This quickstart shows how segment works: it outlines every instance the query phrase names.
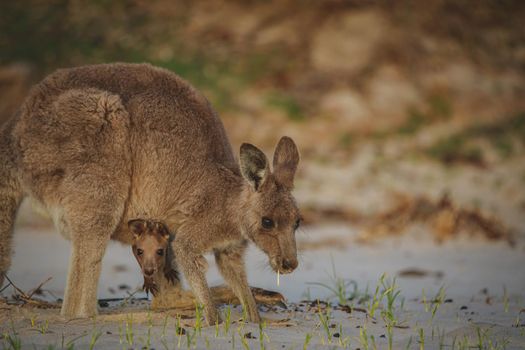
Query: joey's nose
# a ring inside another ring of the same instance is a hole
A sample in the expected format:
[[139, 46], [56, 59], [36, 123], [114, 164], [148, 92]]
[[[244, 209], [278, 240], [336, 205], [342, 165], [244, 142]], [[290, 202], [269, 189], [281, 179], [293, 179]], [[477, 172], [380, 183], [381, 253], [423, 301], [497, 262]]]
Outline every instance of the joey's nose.
[[152, 276], [154, 273], [154, 269], [152, 268], [145, 268], [144, 270], [144, 274], [147, 276]]
[[297, 260], [293, 259], [294, 260], [288, 259], [283, 259], [282, 264], [283, 269], [286, 270], [290, 271], [295, 269], [298, 265], [298, 264]]

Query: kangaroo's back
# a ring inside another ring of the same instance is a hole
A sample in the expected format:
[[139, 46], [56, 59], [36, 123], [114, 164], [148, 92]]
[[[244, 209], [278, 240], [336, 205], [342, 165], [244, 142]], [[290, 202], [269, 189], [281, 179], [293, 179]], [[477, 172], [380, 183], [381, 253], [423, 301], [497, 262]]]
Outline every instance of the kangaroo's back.
[[[198, 159], [201, 157], [207, 161], [219, 162], [236, 169], [236, 163], [222, 123], [204, 96], [185, 81], [170, 71], [145, 64], [135, 64], [115, 63], [80, 67], [60, 70], [49, 76], [33, 89], [24, 106], [31, 111], [44, 108], [56, 100], [57, 96], [68, 90], [93, 88], [113, 94], [119, 97], [131, 120], [131, 128], [141, 135], [147, 135], [149, 131], [156, 131], [164, 134], [164, 138], [156, 140], [161, 144], [165, 141], [183, 152], [191, 149], [191, 156]], [[26, 113], [26, 117], [33, 118], [33, 113]]]

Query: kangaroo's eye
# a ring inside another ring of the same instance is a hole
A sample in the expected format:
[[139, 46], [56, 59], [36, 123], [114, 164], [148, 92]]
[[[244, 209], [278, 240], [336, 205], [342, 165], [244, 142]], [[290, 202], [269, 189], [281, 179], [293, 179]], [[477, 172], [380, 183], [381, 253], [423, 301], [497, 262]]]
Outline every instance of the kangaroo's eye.
[[158, 254], [156, 255], [163, 256], [164, 254], [164, 250], [162, 249], [158, 249], [156, 253]]
[[300, 219], [296, 219], [298, 220], [295, 222], [293, 229], [294, 227], [294, 230], [297, 230], [299, 228], [300, 224]]
[[262, 224], [263, 228], [268, 229], [272, 229], [274, 226], [274, 222], [270, 218], [264, 217], [262, 219]]
[[139, 256], [143, 254], [143, 250], [141, 249], [137, 249], [137, 255], [139, 255]]

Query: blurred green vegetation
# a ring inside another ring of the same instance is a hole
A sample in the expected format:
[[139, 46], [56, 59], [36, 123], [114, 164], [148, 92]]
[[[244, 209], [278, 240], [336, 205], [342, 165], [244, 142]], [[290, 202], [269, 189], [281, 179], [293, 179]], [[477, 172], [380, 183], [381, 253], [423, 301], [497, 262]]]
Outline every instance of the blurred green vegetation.
[[447, 96], [439, 94], [432, 94], [426, 98], [423, 108], [412, 108], [408, 110], [408, 116], [404, 124], [403, 124], [397, 129], [397, 133], [407, 135], [411, 135], [417, 132], [423, 127], [435, 122], [450, 119], [453, 114], [452, 104], [450, 100]]
[[354, 133], [348, 132], [344, 132], [340, 134], [339, 139], [339, 145], [344, 149], [349, 149], [354, 145], [356, 140], [356, 136]]
[[293, 121], [303, 121], [305, 118], [303, 111], [297, 100], [292, 96], [279, 92], [275, 91], [268, 95], [266, 102], [268, 106], [278, 109], [284, 112], [289, 119]]
[[[102, 0], [98, 0], [82, 5], [80, 9], [74, 10], [72, 1], [64, 0], [50, 0], [48, 1], [3, 1], [0, 6], [0, 42], [2, 47], [9, 49], [0, 50], [0, 63], [6, 63], [14, 61], [28, 62], [43, 70], [51, 70], [59, 66], [75, 64], [79, 57], [85, 62], [97, 62], [107, 60], [134, 60], [133, 54], [139, 47], [134, 47], [127, 40], [118, 40], [107, 35], [108, 31], [113, 32], [126, 32], [130, 34], [139, 33], [147, 20], [139, 11], [133, 11], [131, 1], [114, 2]], [[127, 12], [126, 16], [117, 16], [120, 10]]]
[[[157, 19], [134, 1], [120, 1], [98, 0], [82, 3], [66, 0], [30, 1], [0, 2], [0, 46], [7, 49], [0, 50], [0, 64], [7, 64], [13, 62], [22, 62], [30, 64], [36, 71], [37, 79], [60, 67], [110, 62], [148, 62], [168, 69], [188, 80], [198, 88], [203, 90], [214, 106], [220, 110], [232, 108], [236, 97], [242, 89], [283, 69], [281, 59], [271, 51], [261, 52], [238, 53], [234, 57], [216, 52], [208, 47], [200, 47], [177, 36], [177, 26], [184, 26], [184, 18], [174, 18], [170, 21]], [[282, 109], [293, 119], [301, 119], [300, 108], [287, 96], [279, 97], [276, 89], [275, 97], [269, 100], [270, 104]], [[158, 55], [159, 47], [163, 45], [169, 45], [170, 53], [166, 55]]]
[[483, 125], [473, 125], [455, 134], [440, 140], [426, 150], [426, 153], [432, 157], [446, 163], [464, 162], [482, 166], [484, 162], [483, 149], [474, 141], [481, 140], [487, 140], [502, 159], [511, 156], [516, 152], [518, 147], [525, 147], [525, 112], [523, 112], [499, 122]]
[[244, 57], [242, 62], [234, 62], [230, 60], [222, 60], [214, 59], [201, 52], [186, 55], [182, 55], [163, 60], [154, 60], [145, 58], [141, 61], [148, 61], [155, 65], [171, 70], [186, 79], [199, 88], [205, 91], [207, 95], [212, 101], [214, 107], [220, 110], [231, 109], [234, 105], [235, 97], [240, 91], [256, 81], [261, 75], [261, 71], [257, 68], [265, 65], [265, 59], [259, 56]]

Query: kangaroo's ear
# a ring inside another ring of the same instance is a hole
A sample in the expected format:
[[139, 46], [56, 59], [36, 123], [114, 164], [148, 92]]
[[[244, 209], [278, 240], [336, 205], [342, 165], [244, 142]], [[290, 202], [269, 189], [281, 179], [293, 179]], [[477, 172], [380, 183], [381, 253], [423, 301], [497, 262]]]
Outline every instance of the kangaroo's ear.
[[253, 145], [247, 143], [243, 143], [240, 148], [240, 168], [243, 176], [252, 186], [256, 191], [259, 190], [269, 174], [269, 166], [268, 161], [263, 152]]
[[287, 188], [292, 189], [294, 177], [300, 157], [298, 150], [294, 142], [291, 138], [284, 136], [280, 140], [275, 150], [273, 160], [273, 172], [277, 181]]
[[128, 221], [128, 227], [135, 237], [137, 237], [141, 235], [146, 231], [147, 225], [146, 221], [141, 219], [135, 219]]

